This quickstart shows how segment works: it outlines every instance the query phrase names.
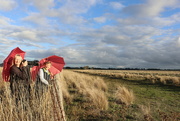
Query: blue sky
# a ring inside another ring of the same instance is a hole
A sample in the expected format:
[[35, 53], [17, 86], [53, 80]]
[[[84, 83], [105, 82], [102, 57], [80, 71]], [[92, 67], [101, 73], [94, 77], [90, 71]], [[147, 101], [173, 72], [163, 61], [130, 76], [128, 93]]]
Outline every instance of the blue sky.
[[62, 56], [65, 60], [67, 66], [74, 66], [76, 67], [89, 65], [95, 67], [119, 67], [142, 68], [180, 68], [180, 0], [101, 0], [0, 0], [0, 62], [2, 62], [13, 48], [19, 47], [26, 52], [26, 60], [39, 60], [42, 58], [52, 55]]

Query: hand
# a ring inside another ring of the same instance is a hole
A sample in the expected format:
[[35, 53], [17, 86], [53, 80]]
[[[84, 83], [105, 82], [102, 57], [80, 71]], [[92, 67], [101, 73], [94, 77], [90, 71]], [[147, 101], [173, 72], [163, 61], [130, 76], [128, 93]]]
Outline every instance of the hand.
[[26, 61], [24, 62], [22, 62], [22, 66], [27, 66], [28, 64], [28, 62]]
[[50, 79], [53, 80], [54, 78], [54, 76], [51, 72], [50, 74]]
[[54, 76], [50, 76], [50, 79], [53, 80], [54, 78]]

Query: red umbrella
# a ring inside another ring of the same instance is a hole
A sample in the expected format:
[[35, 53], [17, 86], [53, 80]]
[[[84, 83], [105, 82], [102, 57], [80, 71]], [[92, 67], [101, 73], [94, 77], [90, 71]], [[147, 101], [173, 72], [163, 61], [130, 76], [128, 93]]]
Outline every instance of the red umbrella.
[[44, 63], [48, 61], [50, 61], [52, 65], [50, 69], [49, 70], [53, 76], [59, 73], [60, 73], [63, 68], [65, 64], [64, 59], [61, 57], [55, 55], [51, 55], [53, 56], [50, 56], [46, 58], [41, 59], [39, 62], [39, 66], [35, 66], [33, 67], [31, 72], [32, 74], [32, 79], [35, 80], [35, 78], [39, 70], [39, 69], [44, 67]]
[[39, 66], [33, 66], [31, 70], [31, 74], [32, 80], [36, 81], [35, 80], [38, 72], [41, 67]]
[[9, 77], [10, 73], [9, 70], [10, 72], [10, 68], [13, 64], [13, 60], [16, 54], [22, 55], [21, 56], [24, 60], [25, 52], [23, 51], [18, 47], [14, 49], [13, 49], [7, 57], [3, 62], [3, 69], [2, 76], [4, 81], [9, 81]]

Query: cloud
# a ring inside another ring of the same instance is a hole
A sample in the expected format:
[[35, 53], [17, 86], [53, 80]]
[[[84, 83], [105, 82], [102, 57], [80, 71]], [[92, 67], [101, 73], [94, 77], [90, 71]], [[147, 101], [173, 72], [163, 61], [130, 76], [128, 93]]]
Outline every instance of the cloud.
[[174, 23], [179, 23], [180, 21], [180, 12], [175, 14], [174, 14], [169, 18], [172, 20], [174, 20]]
[[36, 7], [37, 8], [42, 11], [47, 11], [45, 10], [50, 9], [54, 7], [55, 5], [54, 0], [43, 0], [43, 2], [40, 0], [33, 0], [33, 2]]
[[63, 6], [58, 9], [58, 13], [59, 13], [57, 17], [58, 17], [60, 21], [66, 24], [75, 25], [79, 24], [77, 25], [85, 24], [87, 22], [83, 16], [80, 15], [84, 14], [93, 6], [99, 1], [97, 0], [98, 1], [94, 0], [89, 0], [85, 1], [81, 0], [76, 1], [70, 0], [66, 2], [65, 2]]
[[119, 24], [124, 25], [148, 25], [156, 27], [158, 26], [159, 27], [169, 26], [177, 23], [177, 21], [176, 21], [177, 19], [171, 19], [174, 17], [167, 17], [165, 18], [161, 17], [145, 18], [139, 18], [129, 17], [127, 18], [118, 18], [117, 21]]
[[177, 44], [180, 48], [180, 37], [179, 36], [177, 40]]
[[[150, 38], [157, 34], [159, 30], [157, 30], [154, 28], [150, 27], [146, 29], [146, 27], [142, 28], [140, 27], [135, 28], [129, 27], [124, 27], [124, 32], [117, 28], [112, 26], [105, 29], [105, 27], [100, 30], [95, 30], [97, 29], [85, 31], [83, 33], [74, 35], [74, 40], [79, 40], [78, 43], [65, 46], [59, 47], [54, 46], [48, 49], [45, 48], [33, 50], [27, 50], [27, 59], [36, 59], [40, 60], [41, 59], [55, 54], [64, 58], [67, 65], [66, 66], [88, 65], [98, 67], [119, 67], [119, 66], [123, 67], [146, 68], [178, 68], [180, 58], [177, 56], [180, 49], [177, 45], [177, 38], [173, 38], [169, 37], [169, 38], [162, 37], [155, 41]], [[136, 37], [137, 32], [135, 31], [139, 31], [141, 38], [134, 40], [128, 38], [130, 35]], [[123, 33], [127, 31], [128, 30], [130, 31], [125, 34], [125, 37], [121, 36], [121, 34], [124, 35]], [[147, 35], [148, 39], [144, 39]], [[130, 34], [133, 33], [133, 35]], [[113, 32], [113, 37], [112, 35]]]
[[[107, 4], [101, 4], [102, 1], [98, 0], [86, 0], [88, 1], [80, 0], [75, 1], [69, 0], [67, 1], [63, 0], [61, 1], [45, 0], [44, 3], [39, 1], [23, 0], [27, 8], [21, 17], [17, 12], [17, 18], [10, 18], [2, 14], [0, 18], [0, 49], [1, 53], [0, 58], [1, 59], [10, 52], [10, 50], [18, 46], [27, 52], [26, 57], [28, 60], [39, 59], [37, 60], [53, 55], [63, 56], [68, 67], [70, 65], [77, 66], [88, 65], [98, 67], [122, 67], [153, 68], [178, 68], [180, 65], [180, 61], [179, 53], [180, 49], [179, 44], [180, 43], [178, 38], [180, 34], [179, 25], [180, 15], [177, 11], [173, 13], [171, 10], [177, 10], [178, 6], [176, 0], [169, 1], [165, 0], [165, 2], [161, 0], [157, 1], [153, 0], [147, 0], [143, 3], [126, 6], [118, 2], [111, 2], [109, 5], [111, 6], [111, 10], [105, 11], [101, 7], [107, 6]], [[97, 15], [92, 15], [94, 11], [92, 9], [97, 8], [99, 3], [101, 3], [99, 8], [101, 12]], [[163, 13], [167, 11], [171, 11], [166, 15]]]
[[[46, 25], [54, 21], [50, 21], [53, 19], [57, 19], [55, 20], [59, 22], [57, 23], [69, 24], [74, 26], [77, 25], [83, 24], [87, 22], [83, 16], [80, 15], [83, 14], [87, 12], [93, 5], [97, 4], [99, 0], [85, 0], [87, 1], [82, 0], [72, 1], [74, 0], [62, 1], [58, 1], [55, 6], [55, 1], [51, 0], [46, 0], [42, 2], [43, 1], [37, 0], [33, 0], [35, 1], [28, 1], [39, 10], [39, 12], [29, 13], [30, 14], [22, 19], [25, 21], [29, 21], [34, 23], [38, 25]], [[28, 3], [27, 0], [26, 2]], [[49, 20], [48, 18], [49, 16]]]
[[22, 17], [22, 21], [33, 23], [40, 26], [45, 26], [43, 27], [48, 26], [49, 22], [48, 24], [48, 19], [46, 17], [39, 13], [30, 13], [29, 15], [23, 18]]
[[[117, 16], [114, 20], [118, 22], [119, 24], [124, 25], [141, 25], [159, 27], [166, 27], [174, 25], [179, 23], [179, 12], [172, 12], [174, 11], [178, 11], [179, 5], [180, 5], [180, 1], [176, 0], [169, 1], [165, 0], [166, 1], [162, 0], [157, 1], [153, 0], [146, 0], [145, 3], [137, 4], [130, 5], [123, 8], [119, 15], [117, 13]], [[167, 13], [169, 14], [164, 14]]]
[[0, 10], [5, 11], [10, 11], [13, 10], [16, 6], [17, 8], [17, 4], [15, 0], [0, 0], [0, 4], [1, 2], [0, 6]]
[[37, 33], [32, 31], [26, 30], [23, 31], [15, 32], [10, 35], [11, 36], [17, 38], [21, 38], [23, 40], [31, 40], [36, 41], [37, 39]]
[[166, 0], [157, 0], [159, 1], [153, 0], [147, 0], [147, 2], [143, 4], [137, 4], [129, 6], [124, 8], [123, 11], [124, 12], [130, 15], [138, 17], [151, 17], [158, 16], [167, 8], [177, 8], [180, 3], [178, 0], [170, 0], [172, 1]]
[[10, 23], [11, 22], [13, 21], [11, 19], [4, 16], [0, 16], [0, 26], [4, 27], [2, 26], [8, 26]]
[[121, 9], [125, 7], [124, 5], [118, 2], [110, 2], [110, 6], [111, 6], [115, 9]]
[[78, 65], [95, 65], [95, 67], [117, 67], [121, 66], [125, 67], [144, 68], [177, 68], [178, 63], [180, 63], [180, 58], [174, 55], [178, 54], [177, 50], [180, 50], [176, 47], [175, 46], [173, 42], [170, 42], [166, 43], [167, 41], [162, 44], [162, 42], [158, 42], [153, 44], [155, 45], [150, 44], [146, 44], [143, 46], [139, 47], [135, 45], [133, 46], [129, 46], [128, 43], [123, 45], [124, 47], [120, 48], [117, 46], [107, 46], [103, 44], [101, 44], [101, 42], [94, 44], [94, 46], [82, 46], [81, 44], [77, 45], [70, 45], [65, 47], [50, 49], [47, 50], [45, 49], [28, 51], [29, 58], [30, 57], [32, 57], [40, 59], [55, 54], [64, 57], [66, 64], [75, 66]]
[[101, 16], [103, 17], [98, 17], [94, 18], [94, 22], [95, 21], [99, 23], [103, 23], [106, 22], [106, 17], [105, 17]]
[[[77, 58], [86, 59], [84, 62], [88, 63], [93, 65], [99, 63], [98, 66], [104, 66], [106, 63], [106, 67], [111, 66], [137, 67], [156, 68], [178, 68], [171, 65], [177, 65], [178, 61], [179, 62], [175, 55], [177, 54], [176, 50], [180, 50], [180, 48], [176, 47], [176, 43], [175, 38], [172, 33], [165, 30], [154, 27], [148, 26], [119, 26], [121, 27], [111, 26], [105, 26], [102, 28], [97, 30], [97, 29], [85, 31], [82, 33], [76, 36], [78, 41], [80, 45], [75, 45], [71, 47], [77, 52], [81, 54], [81, 56], [74, 57], [71, 53], [66, 54], [71, 56], [75, 62]], [[64, 51], [68, 51], [65, 48]], [[166, 36], [162, 36], [165, 34]], [[170, 53], [173, 52], [174, 54]], [[169, 35], [166, 34], [169, 33]], [[66, 57], [66, 55], [63, 56]], [[82, 62], [84, 61], [79, 61]]]
[[[17, 46], [27, 48], [42, 48], [46, 47], [46, 49], [49, 48], [54, 45], [58, 45], [62, 46], [67, 43], [63, 42], [65, 41], [62, 41], [62, 36], [65, 36], [69, 34], [65, 32], [67, 31], [58, 30], [50, 28], [35, 28], [37, 29], [32, 28], [17, 26], [11, 25], [7, 25], [6, 27], [5, 25], [3, 29], [0, 29], [0, 46], [1, 44], [3, 48], [1, 52], [5, 54], [7, 54], [6, 50], [15, 48]], [[48, 47], [45, 46], [49, 45], [48, 46]]]

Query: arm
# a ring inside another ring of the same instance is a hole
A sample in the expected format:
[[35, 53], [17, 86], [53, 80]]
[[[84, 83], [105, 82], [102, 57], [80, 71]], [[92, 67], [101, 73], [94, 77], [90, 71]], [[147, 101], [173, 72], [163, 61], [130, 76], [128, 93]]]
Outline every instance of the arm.
[[48, 81], [45, 79], [44, 78], [44, 73], [42, 69], [39, 70], [40, 81], [45, 84], [48, 85], [49, 85]]
[[30, 83], [32, 83], [31, 77], [30, 66], [28, 64], [26, 67], [25, 65], [25, 70], [27, 77], [27, 81]]

